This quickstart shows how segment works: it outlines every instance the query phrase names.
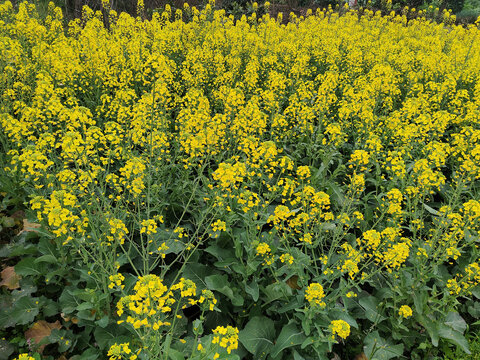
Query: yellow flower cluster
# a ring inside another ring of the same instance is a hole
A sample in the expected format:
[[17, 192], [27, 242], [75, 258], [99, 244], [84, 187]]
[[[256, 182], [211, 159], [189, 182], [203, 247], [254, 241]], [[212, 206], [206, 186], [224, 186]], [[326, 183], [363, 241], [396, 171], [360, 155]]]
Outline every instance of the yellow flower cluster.
[[324, 290], [322, 285], [318, 283], [311, 283], [305, 291], [305, 296], [306, 300], [310, 303], [311, 306], [314, 306], [325, 307], [326, 304], [323, 300], [325, 296]]
[[413, 313], [411, 308], [407, 305], [402, 305], [398, 311], [399, 315], [405, 318], [407, 318], [411, 317]]
[[108, 357], [109, 355], [109, 360], [119, 360], [124, 359], [133, 360], [137, 359], [137, 355], [133, 354], [132, 355], [132, 350], [129, 348], [130, 344], [128, 343], [124, 343], [120, 344], [114, 343], [110, 348], [107, 354]]
[[[169, 289], [157, 275], [151, 274], [139, 278], [133, 289], [133, 294], [122, 297], [117, 304], [117, 315], [120, 316], [127, 312], [126, 322], [131, 325], [136, 329], [142, 328], [158, 330], [161, 326], [171, 326], [172, 306], [177, 303], [182, 304], [182, 308], [197, 304], [204, 305], [204, 308], [213, 311], [214, 307], [217, 302], [213, 294], [210, 290], [205, 290], [198, 296], [195, 282], [188, 279], [181, 278], [179, 282], [172, 285]], [[179, 292], [179, 296], [175, 294], [175, 292]], [[119, 323], [125, 322], [120, 320]]]
[[350, 335], [350, 325], [346, 322], [342, 320], [335, 320], [331, 321], [330, 327], [332, 334], [332, 338], [335, 338], [335, 335], [338, 335], [340, 338], [345, 339]]
[[219, 346], [225, 348], [229, 355], [233, 349], [234, 350], [238, 348], [238, 335], [239, 331], [236, 327], [226, 326], [228, 327], [218, 326], [213, 330], [214, 337], [213, 335], [212, 344], [219, 344]]
[[30, 354], [24, 353], [22, 354], [21, 354], [16, 358], [14, 359], [17, 360], [35, 360], [35, 358], [30, 356], [28, 355]]
[[480, 285], [480, 265], [476, 262], [475, 262], [468, 265], [465, 269], [465, 274], [459, 274], [454, 278], [447, 281], [447, 287], [451, 295], [452, 294], [458, 295], [463, 294], [471, 294], [472, 289], [479, 285]]
[[113, 275], [109, 276], [110, 284], [107, 286], [111, 289], [115, 288], [116, 287], [120, 287], [122, 290], [124, 287], [125, 286], [121, 283], [125, 280], [125, 277], [121, 274], [120, 273]]

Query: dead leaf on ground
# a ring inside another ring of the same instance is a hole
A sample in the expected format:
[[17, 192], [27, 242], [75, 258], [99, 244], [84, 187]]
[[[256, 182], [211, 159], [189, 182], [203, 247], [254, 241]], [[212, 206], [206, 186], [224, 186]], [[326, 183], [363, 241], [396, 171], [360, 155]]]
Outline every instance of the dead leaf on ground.
[[356, 355], [354, 359], [355, 360], [368, 360], [367, 356], [363, 353]]
[[0, 273], [2, 280], [0, 283], [0, 287], [3, 286], [7, 287], [7, 289], [12, 290], [20, 288], [19, 281], [21, 277], [15, 273], [14, 267], [10, 266], [11, 267], [7, 267]]
[[[62, 326], [58, 320], [54, 323], [49, 323], [45, 320], [41, 320], [34, 323], [30, 329], [25, 332], [25, 337], [27, 340], [33, 340], [37, 344], [46, 337], [50, 335], [53, 329], [61, 329]], [[45, 346], [46, 345], [41, 345], [38, 352], [42, 352]]]
[[286, 282], [287, 284], [290, 288], [300, 290], [301, 288], [298, 284], [298, 277], [297, 275], [293, 275], [293, 276], [289, 278]]
[[19, 233], [19, 235], [25, 232], [36, 232], [41, 226], [40, 224], [36, 223], [32, 223], [27, 220], [28, 219], [23, 219], [23, 228]]

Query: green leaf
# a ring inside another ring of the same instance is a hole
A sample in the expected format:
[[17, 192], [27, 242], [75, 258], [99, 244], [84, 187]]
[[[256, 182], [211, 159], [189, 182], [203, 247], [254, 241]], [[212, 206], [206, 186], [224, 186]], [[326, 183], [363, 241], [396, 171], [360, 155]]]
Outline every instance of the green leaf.
[[400, 358], [403, 354], [404, 345], [402, 344], [394, 345], [384, 339], [380, 337], [378, 331], [374, 331], [367, 336], [364, 341], [365, 345], [364, 348], [364, 352], [366, 356], [369, 360], [388, 360], [394, 358]]
[[98, 350], [97, 349], [89, 348], [80, 355], [75, 355], [70, 358], [70, 360], [95, 360], [99, 358], [100, 354]]
[[196, 319], [195, 321], [194, 319], [192, 326], [193, 324], [193, 333], [197, 336], [198, 336], [202, 335], [204, 330], [203, 329], [203, 324], [202, 320], [198, 319]]
[[439, 322], [434, 319], [430, 319], [429, 317], [418, 314], [416, 318], [421, 325], [425, 328], [430, 336], [432, 343], [432, 345], [436, 347], [438, 346], [439, 336]]
[[92, 309], [95, 306], [91, 303], [88, 302], [84, 302], [82, 303], [76, 307], [76, 310], [80, 311]]
[[59, 257], [59, 253], [54, 243], [50, 240], [44, 237], [41, 237], [38, 244], [38, 248], [39, 252], [43, 255], [50, 255], [53, 257], [57, 259]]
[[107, 349], [115, 343], [119, 343], [118, 344], [131, 341], [131, 336], [126, 336], [122, 333], [122, 329], [115, 324], [113, 324], [104, 329], [99, 327], [95, 329], [94, 334], [95, 339], [101, 349]]
[[441, 325], [438, 332], [440, 337], [449, 340], [459, 346], [465, 353], [470, 354], [469, 346], [468, 342], [462, 333], [453, 329], [450, 327], [443, 325]]
[[15, 319], [17, 324], [23, 325], [31, 323], [39, 313], [38, 302], [38, 298], [34, 298], [26, 296], [19, 299], [14, 305], [11, 315], [11, 317]]
[[15, 266], [15, 272], [16, 274], [21, 276], [38, 275], [42, 275], [46, 273], [46, 269], [45, 264], [35, 262], [35, 258], [26, 258], [22, 260], [16, 265]]
[[424, 203], [423, 204], [424, 207], [430, 214], [438, 216], [441, 214], [438, 211], [429, 206]]
[[69, 314], [74, 312], [76, 309], [82, 302], [80, 299], [73, 295], [71, 291], [69, 291], [69, 288], [65, 288], [61, 295], [59, 299], [60, 307], [65, 314]]
[[58, 263], [58, 259], [52, 255], [50, 255], [46, 254], [48, 255], [43, 255], [38, 258], [35, 259], [35, 264], [41, 263], [43, 262], [53, 264]]
[[464, 319], [460, 316], [458, 312], [449, 312], [446, 317], [445, 321], [445, 325], [446, 325], [459, 332], [463, 334], [467, 327], [467, 325]]
[[202, 290], [207, 288], [207, 283], [206, 285], [205, 278], [213, 273], [212, 269], [205, 265], [197, 263], [189, 263], [185, 266], [183, 274], [184, 278], [194, 281], [197, 286], [197, 289]]
[[415, 311], [419, 314], [423, 314], [424, 305], [426, 305], [427, 301], [427, 292], [425, 291], [415, 291], [411, 293], [414, 301], [415, 309]]
[[0, 339], [0, 360], [8, 360], [9, 356], [13, 353], [15, 349], [13, 345], [8, 342], [4, 340]]
[[245, 287], [245, 289], [246, 293], [250, 295], [255, 302], [258, 301], [259, 295], [259, 287], [257, 281], [253, 280], [250, 284], [246, 284]]
[[217, 245], [213, 245], [208, 247], [204, 250], [208, 253], [209, 253], [215, 257], [220, 261], [223, 261], [230, 258], [235, 258], [235, 255], [233, 249], [228, 249], [222, 248]]
[[168, 354], [169, 359], [172, 360], [185, 360], [185, 355], [181, 352], [177, 350], [170, 348]]
[[276, 357], [280, 352], [289, 347], [290, 347], [302, 344], [306, 337], [301, 330], [300, 331], [294, 323], [291, 323], [283, 327], [277, 340], [273, 348], [271, 353], [272, 357]]
[[274, 345], [273, 340], [275, 336], [275, 330], [274, 323], [271, 319], [261, 316], [253, 317], [247, 324], [244, 329], [239, 332], [239, 340], [246, 349], [253, 354], [255, 359], [264, 359], [270, 352]]
[[211, 290], [220, 292], [226, 296], [231, 300], [233, 305], [238, 306], [242, 306], [244, 301], [242, 297], [238, 294], [234, 294], [233, 290], [229, 287], [229, 283], [227, 275], [212, 275], [205, 278], [205, 282], [207, 286], [207, 288]]
[[107, 316], [102, 317], [100, 320], [99, 320], [94, 323], [102, 328], [106, 328], [109, 323], [109, 317]]
[[366, 318], [374, 323], [378, 323], [384, 320], [385, 319], [378, 311], [378, 300], [373, 296], [366, 296], [368, 297], [363, 297], [359, 299], [359, 304], [364, 308], [365, 312], [365, 316]]
[[296, 360], [305, 360], [305, 358], [300, 355], [296, 350], [294, 350], [293, 355], [293, 359]]

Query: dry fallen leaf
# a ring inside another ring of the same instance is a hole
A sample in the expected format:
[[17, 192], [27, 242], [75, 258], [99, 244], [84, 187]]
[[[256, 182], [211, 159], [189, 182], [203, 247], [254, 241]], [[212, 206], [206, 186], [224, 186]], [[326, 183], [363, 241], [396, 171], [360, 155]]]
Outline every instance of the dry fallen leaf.
[[293, 275], [293, 276], [289, 278], [286, 282], [287, 284], [290, 288], [299, 290], [302, 288], [298, 285], [297, 280], [298, 282], [298, 277], [297, 275]]
[[362, 353], [357, 355], [356, 355], [354, 359], [355, 360], [368, 360], [368, 359], [364, 353]]
[[38, 230], [35, 230], [41, 227], [41, 225], [40, 224], [34, 223], [29, 222], [27, 219], [23, 219], [23, 228], [19, 233], [19, 235], [25, 232], [34, 232]]
[[[25, 337], [27, 340], [33, 340], [37, 344], [43, 339], [51, 334], [52, 329], [61, 329], [62, 326], [58, 320], [54, 323], [49, 323], [43, 319], [39, 321], [34, 323], [30, 329], [25, 332]], [[38, 352], [42, 352], [45, 346], [46, 345], [41, 345]]]
[[12, 290], [16, 289], [20, 287], [19, 282], [19, 281], [21, 277], [15, 273], [14, 267], [7, 267], [0, 273], [1, 275], [2, 280], [0, 283], [0, 287], [3, 286], [7, 287], [7, 289]]

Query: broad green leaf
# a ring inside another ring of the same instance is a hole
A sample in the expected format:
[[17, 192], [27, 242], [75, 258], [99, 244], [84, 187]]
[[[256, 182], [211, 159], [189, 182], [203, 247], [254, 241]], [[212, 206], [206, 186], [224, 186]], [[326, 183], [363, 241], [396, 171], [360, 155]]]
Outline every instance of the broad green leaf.
[[83, 302], [75, 308], [77, 309], [75, 310], [81, 311], [91, 309], [95, 306], [91, 303], [87, 302]]
[[50, 240], [44, 237], [41, 237], [38, 244], [38, 249], [41, 255], [50, 255], [55, 258], [57, 259], [59, 257], [59, 253], [54, 243]]
[[119, 343], [118, 344], [131, 341], [131, 336], [125, 335], [123, 329], [116, 325], [117, 324], [113, 324], [105, 328], [101, 328], [99, 327], [95, 329], [94, 334], [95, 339], [101, 349], [107, 349], [115, 343]]
[[374, 323], [378, 323], [385, 319], [378, 311], [378, 300], [373, 296], [366, 296], [368, 297], [363, 297], [359, 299], [359, 304], [364, 308], [365, 312], [365, 316], [366, 318]]
[[99, 358], [101, 354], [101, 353], [99, 350], [91, 348], [89, 348], [80, 355], [75, 355], [69, 359], [72, 360], [95, 360]]
[[444, 325], [440, 325], [439, 330], [438, 332], [440, 337], [451, 341], [460, 347], [465, 353], [470, 354], [471, 354], [469, 347], [468, 341], [466, 339], [463, 335], [463, 334], [455, 330], [450, 327]]
[[367, 336], [364, 341], [364, 352], [369, 360], [388, 360], [394, 358], [400, 358], [403, 354], [404, 345], [402, 344], [394, 345], [384, 339], [380, 337], [378, 331], [374, 331]]
[[467, 325], [464, 319], [460, 316], [458, 312], [449, 312], [446, 317], [445, 321], [445, 325], [446, 325], [459, 332], [463, 334], [467, 327]]
[[253, 280], [250, 284], [246, 284], [245, 287], [245, 289], [246, 293], [250, 295], [255, 302], [258, 301], [259, 295], [259, 288], [258, 284], [256, 280]]
[[14, 352], [15, 348], [13, 345], [6, 341], [2, 339], [0, 339], [0, 360], [8, 360], [8, 359], [13, 352]]
[[293, 359], [296, 360], [305, 360], [305, 358], [300, 355], [296, 350], [294, 350], [293, 355]]
[[208, 253], [209, 253], [215, 257], [220, 261], [223, 261], [230, 258], [235, 258], [233, 249], [228, 249], [222, 248], [217, 245], [213, 245], [208, 247], [204, 250]]
[[430, 319], [429, 317], [418, 314], [416, 317], [417, 321], [426, 329], [431, 339], [433, 347], [434, 346], [438, 346], [439, 336], [439, 322], [434, 319]]
[[185, 360], [185, 355], [181, 352], [177, 350], [170, 348], [168, 354], [169, 359], [172, 360]]
[[31, 323], [39, 313], [38, 298], [34, 298], [27, 296], [25, 296], [20, 298], [17, 302], [13, 304], [13, 309], [11, 315], [16, 321], [17, 324], [25, 325]]
[[415, 291], [412, 293], [413, 301], [414, 299], [415, 311], [419, 314], [423, 314], [423, 309], [427, 302], [427, 292], [425, 291]]
[[22, 260], [17, 264], [15, 266], [15, 270], [16, 274], [21, 276], [38, 275], [43, 275], [46, 273], [46, 269], [45, 264], [35, 262], [36, 258], [26, 258]]
[[94, 323], [102, 328], [104, 328], [109, 324], [109, 320], [110, 320], [108, 316], [105, 316], [103, 317], [99, 320]]
[[73, 295], [72, 294], [70, 290], [69, 292], [69, 288], [65, 288], [61, 295], [59, 299], [60, 307], [61, 308], [63, 313], [68, 314], [73, 313], [76, 309], [82, 302], [80, 299]]
[[271, 353], [272, 356], [275, 357], [282, 351], [287, 348], [290, 347], [302, 344], [306, 337], [301, 330], [300, 331], [294, 323], [291, 323], [285, 326], [284, 326], [280, 333], [272, 350]]
[[248, 351], [253, 354], [255, 359], [263, 359], [270, 353], [274, 345], [275, 331], [274, 323], [270, 318], [259, 316], [251, 319], [247, 324], [244, 329], [239, 332], [239, 340]]
[[205, 279], [207, 275], [211, 275], [215, 272], [211, 268], [205, 265], [198, 263], [189, 263], [184, 267], [183, 277], [190, 280], [194, 281], [197, 286], [197, 289], [202, 290], [207, 288], [207, 283], [206, 285]]
[[212, 275], [205, 278], [205, 282], [207, 286], [207, 288], [211, 290], [220, 292], [226, 296], [231, 300], [233, 305], [238, 306], [242, 306], [244, 301], [242, 297], [238, 294], [234, 294], [233, 290], [230, 288], [228, 278], [226, 275]]
[[47, 263], [53, 264], [58, 263], [58, 259], [52, 255], [46, 254], [48, 255], [43, 255], [35, 259], [35, 264], [42, 263], [42, 262]]

